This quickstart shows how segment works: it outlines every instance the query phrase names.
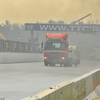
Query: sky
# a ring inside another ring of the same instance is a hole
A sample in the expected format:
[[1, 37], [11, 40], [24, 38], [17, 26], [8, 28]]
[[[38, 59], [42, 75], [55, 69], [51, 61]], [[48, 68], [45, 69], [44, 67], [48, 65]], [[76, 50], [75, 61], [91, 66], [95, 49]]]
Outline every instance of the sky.
[[91, 18], [90, 16], [84, 19], [83, 21], [86, 22], [89, 20], [99, 20], [100, 18], [100, 0], [0, 0], [0, 23], [4, 23], [6, 21], [4, 20], [8, 20], [12, 23], [37, 23], [35, 22], [45, 23], [51, 20], [57, 21], [62, 20], [66, 23], [72, 23], [70, 22], [75, 21], [88, 14], [90, 13], [92, 14]]

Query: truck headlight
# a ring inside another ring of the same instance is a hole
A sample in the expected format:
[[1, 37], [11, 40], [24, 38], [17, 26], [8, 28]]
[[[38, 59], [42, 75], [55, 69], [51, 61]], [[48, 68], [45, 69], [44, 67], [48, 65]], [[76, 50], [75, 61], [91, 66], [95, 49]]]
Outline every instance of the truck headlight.
[[47, 59], [47, 57], [44, 57], [44, 59]]
[[65, 59], [65, 57], [61, 57], [61, 59]]

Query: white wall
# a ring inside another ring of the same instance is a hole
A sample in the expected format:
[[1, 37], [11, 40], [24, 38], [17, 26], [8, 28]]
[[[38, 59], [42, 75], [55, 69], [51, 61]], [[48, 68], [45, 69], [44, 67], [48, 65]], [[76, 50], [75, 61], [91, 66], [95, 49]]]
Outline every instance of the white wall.
[[43, 54], [27, 53], [7, 53], [1, 52], [0, 55], [0, 64], [3, 63], [17, 63], [24, 62], [22, 63], [27, 62], [39, 62], [43, 61]]

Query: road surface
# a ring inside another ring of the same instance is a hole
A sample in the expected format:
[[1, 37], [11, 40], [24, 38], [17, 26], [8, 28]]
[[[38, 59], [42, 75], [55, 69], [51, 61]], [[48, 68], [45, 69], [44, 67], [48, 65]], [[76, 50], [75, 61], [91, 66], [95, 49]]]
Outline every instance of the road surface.
[[24, 63], [6, 64], [0, 64], [0, 96], [4, 96], [5, 98], [5, 100], [20, 100], [29, 96], [32, 96], [38, 93], [43, 91], [43, 90], [47, 89], [52, 86], [56, 85], [60, 83], [74, 79], [78, 77], [95, 69], [96, 69], [100, 68], [100, 62], [98, 61], [86, 61], [85, 60], [81, 61], [81, 64], [76, 67], [75, 66], [69, 67], [61, 67], [58, 65], [54, 67], [52, 66], [45, 67], [43, 62]]

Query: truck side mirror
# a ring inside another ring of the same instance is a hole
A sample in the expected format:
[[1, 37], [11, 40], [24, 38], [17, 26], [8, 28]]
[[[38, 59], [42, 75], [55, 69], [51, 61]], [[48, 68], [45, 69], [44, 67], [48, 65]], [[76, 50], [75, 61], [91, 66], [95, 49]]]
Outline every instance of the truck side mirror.
[[41, 44], [41, 48], [43, 49], [43, 41]]

